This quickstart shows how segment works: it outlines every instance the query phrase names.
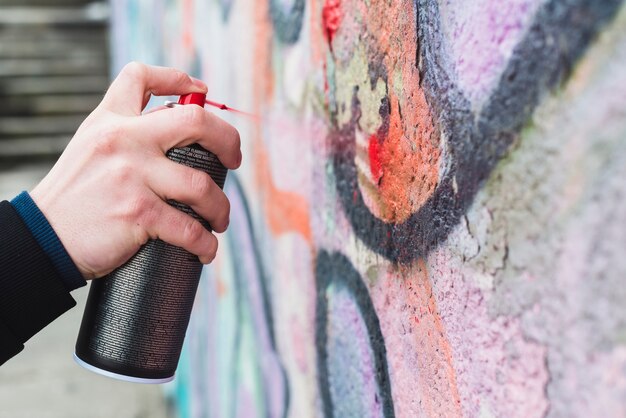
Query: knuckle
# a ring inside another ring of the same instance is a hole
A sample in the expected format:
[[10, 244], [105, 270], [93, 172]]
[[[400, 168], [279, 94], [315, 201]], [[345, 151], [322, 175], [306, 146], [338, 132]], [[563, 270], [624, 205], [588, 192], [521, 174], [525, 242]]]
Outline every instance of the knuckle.
[[188, 75], [184, 72], [180, 70], [174, 69], [172, 69], [173, 75], [173, 77], [175, 81], [178, 85], [185, 85], [189, 83], [190, 79]]
[[192, 193], [196, 196], [205, 196], [209, 194], [212, 188], [212, 182], [209, 176], [201, 171], [192, 168], [192, 172], [190, 174], [190, 180], [189, 182]]
[[127, 186], [131, 183], [132, 178], [135, 174], [136, 170], [130, 163], [124, 160], [120, 159], [117, 161], [109, 165], [109, 175], [115, 184]]
[[205, 230], [203, 226], [199, 222], [195, 220], [190, 220], [185, 224], [182, 235], [183, 241], [189, 244], [197, 242], [203, 237]]
[[185, 106], [181, 106], [182, 112], [182, 122], [186, 125], [190, 127], [193, 132], [200, 131], [200, 128], [204, 121], [205, 115], [205, 111], [201, 107], [193, 105], [189, 105]]
[[113, 123], [101, 128], [93, 143], [93, 151], [99, 155], [112, 155], [118, 151], [120, 141], [124, 136], [124, 128], [118, 124]]
[[149, 197], [143, 194], [139, 194], [132, 199], [128, 211], [128, 218], [133, 222], [147, 229], [156, 222], [157, 217], [158, 218], [153, 200]]
[[123, 76], [138, 80], [144, 80], [146, 76], [147, 70], [147, 66], [144, 64], [136, 61], [132, 61], [124, 66], [121, 72]]

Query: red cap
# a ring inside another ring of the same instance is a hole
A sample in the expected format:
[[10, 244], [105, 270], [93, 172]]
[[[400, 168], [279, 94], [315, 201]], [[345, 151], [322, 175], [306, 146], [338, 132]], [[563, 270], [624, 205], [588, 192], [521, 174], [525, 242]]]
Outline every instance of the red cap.
[[201, 93], [190, 93], [192, 94], [181, 95], [179, 99], [178, 104], [186, 105], [187, 104], [195, 104], [204, 107], [206, 98], [206, 95]]

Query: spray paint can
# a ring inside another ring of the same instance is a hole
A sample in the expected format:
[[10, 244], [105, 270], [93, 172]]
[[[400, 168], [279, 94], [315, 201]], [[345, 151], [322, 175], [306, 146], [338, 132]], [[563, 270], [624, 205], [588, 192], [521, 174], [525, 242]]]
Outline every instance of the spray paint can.
[[[104, 278], [92, 281], [73, 357], [82, 366], [97, 373], [122, 380], [141, 383], [163, 383], [173, 379], [180, 355], [203, 265], [195, 255], [159, 240], [151, 240], [145, 245], [125, 264]], [[194, 144], [190, 146], [168, 150], [167, 156], [172, 160], [208, 173], [219, 187], [223, 188], [227, 170], [220, 162], [216, 156], [198, 145]], [[189, 94], [180, 97], [178, 103], [171, 103], [167, 106], [186, 105], [205, 105], [205, 94]], [[209, 224], [186, 205], [173, 201], [167, 202], [192, 216], [210, 230]]]

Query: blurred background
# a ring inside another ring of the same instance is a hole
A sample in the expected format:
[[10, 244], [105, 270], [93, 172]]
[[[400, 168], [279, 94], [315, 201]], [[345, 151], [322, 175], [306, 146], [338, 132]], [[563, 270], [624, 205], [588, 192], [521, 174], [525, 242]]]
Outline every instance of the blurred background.
[[[106, 1], [70, 0], [0, 0], [0, 200], [10, 199], [23, 190], [30, 190], [50, 169], [82, 121], [99, 102], [109, 83], [109, 6]], [[160, 387], [129, 384], [97, 376], [77, 366], [72, 359], [73, 349], [88, 290], [86, 286], [72, 293], [79, 305], [27, 342], [26, 350], [0, 367], [0, 417], [14, 418], [125, 417], [169, 417]]]
[[42, 176], [60, 154], [82, 120], [99, 101], [108, 83], [108, 7], [106, 2], [92, 2], [84, 0], [1, 0], [0, 5], [0, 162], [1, 177], [0, 198], [11, 198], [17, 189], [23, 189]]

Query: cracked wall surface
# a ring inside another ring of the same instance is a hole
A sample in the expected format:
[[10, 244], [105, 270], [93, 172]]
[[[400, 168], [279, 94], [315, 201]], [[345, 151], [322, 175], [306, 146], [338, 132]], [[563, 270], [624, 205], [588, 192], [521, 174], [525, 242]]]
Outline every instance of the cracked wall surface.
[[114, 73], [130, 59], [178, 67], [208, 82], [210, 98], [259, 115], [258, 122], [216, 111], [241, 131], [244, 155], [243, 168], [229, 175], [226, 191], [231, 201], [231, 227], [220, 239], [220, 255], [204, 272], [176, 382], [168, 389], [181, 417], [626, 417], [626, 183], [626, 8], [623, 1], [565, 0], [204, 0], [174, 1], [112, 0]]

